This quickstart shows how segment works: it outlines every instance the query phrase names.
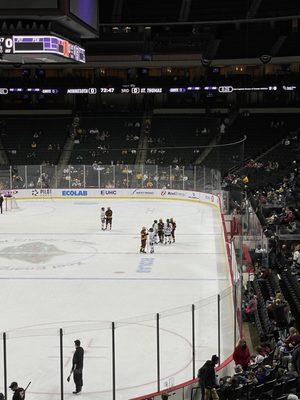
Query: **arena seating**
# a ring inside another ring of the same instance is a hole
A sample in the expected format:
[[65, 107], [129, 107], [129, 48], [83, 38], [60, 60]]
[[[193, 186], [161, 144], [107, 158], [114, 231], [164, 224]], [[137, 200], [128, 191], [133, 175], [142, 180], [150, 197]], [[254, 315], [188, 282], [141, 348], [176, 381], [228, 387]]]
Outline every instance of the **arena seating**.
[[151, 134], [149, 134], [149, 147], [147, 157], [147, 164], [164, 164], [169, 165], [173, 164], [188, 165], [195, 161], [203, 150], [200, 146], [207, 146], [219, 130], [219, 117], [198, 116], [172, 115], [157, 116], [152, 118]]
[[57, 164], [62, 149], [69, 133], [68, 129], [71, 122], [71, 117], [47, 116], [39, 117], [25, 116], [20, 117], [7, 117], [1, 119], [0, 131], [2, 144], [6, 150], [9, 160], [12, 165], [22, 165], [31, 164], [35, 165], [46, 164]]
[[70, 164], [82, 164], [91, 165], [94, 163], [106, 165], [115, 164], [135, 164], [136, 152], [139, 142], [142, 120], [142, 116], [133, 116], [127, 117], [91, 117], [85, 116], [80, 118], [79, 125], [74, 136], [74, 141], [75, 145], [72, 154]]

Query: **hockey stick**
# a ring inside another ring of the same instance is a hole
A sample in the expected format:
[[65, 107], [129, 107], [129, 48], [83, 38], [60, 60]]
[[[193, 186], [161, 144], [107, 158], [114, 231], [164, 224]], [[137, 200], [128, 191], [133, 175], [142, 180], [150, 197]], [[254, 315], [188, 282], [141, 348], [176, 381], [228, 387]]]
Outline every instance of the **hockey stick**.
[[30, 381], [24, 390], [25, 393], [26, 391], [31, 384], [31, 381]]

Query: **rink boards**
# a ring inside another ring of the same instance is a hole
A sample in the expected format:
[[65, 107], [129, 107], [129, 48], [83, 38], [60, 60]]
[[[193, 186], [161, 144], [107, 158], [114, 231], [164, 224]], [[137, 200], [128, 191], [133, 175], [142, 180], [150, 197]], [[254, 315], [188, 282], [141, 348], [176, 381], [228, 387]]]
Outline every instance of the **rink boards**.
[[171, 200], [190, 200], [199, 201], [203, 203], [210, 204], [219, 207], [220, 205], [219, 197], [216, 195], [194, 191], [190, 191], [166, 189], [109, 189], [106, 188], [102, 189], [28, 189], [10, 190], [3, 193], [6, 195], [13, 196], [19, 199], [24, 199], [28, 200], [37, 199], [63, 199], [86, 198], [110, 198], [141, 199], [146, 198], [162, 200], [164, 199]]

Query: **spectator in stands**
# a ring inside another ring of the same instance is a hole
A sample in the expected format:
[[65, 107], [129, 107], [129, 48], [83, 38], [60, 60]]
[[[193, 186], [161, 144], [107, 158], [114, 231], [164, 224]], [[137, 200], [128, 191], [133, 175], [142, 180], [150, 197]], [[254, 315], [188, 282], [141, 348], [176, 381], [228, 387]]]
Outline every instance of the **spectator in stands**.
[[293, 367], [298, 374], [299, 376], [300, 374], [300, 344], [299, 344], [294, 348], [292, 356], [292, 363]]
[[240, 384], [242, 385], [247, 383], [248, 381], [247, 376], [246, 378], [245, 373], [241, 365], [236, 365], [234, 371], [235, 369], [235, 373], [233, 377], [237, 379], [236, 380], [239, 386]]
[[233, 355], [233, 361], [234, 359], [236, 365], [241, 365], [244, 371], [245, 370], [246, 370], [249, 364], [250, 360], [250, 352], [246, 342], [244, 339], [241, 339], [235, 349]]
[[256, 350], [257, 353], [254, 359], [254, 364], [261, 364], [267, 355], [267, 354], [261, 346], [257, 346], [255, 350]]
[[267, 377], [269, 373], [266, 367], [261, 365], [257, 369], [255, 375], [259, 385], [265, 383]]

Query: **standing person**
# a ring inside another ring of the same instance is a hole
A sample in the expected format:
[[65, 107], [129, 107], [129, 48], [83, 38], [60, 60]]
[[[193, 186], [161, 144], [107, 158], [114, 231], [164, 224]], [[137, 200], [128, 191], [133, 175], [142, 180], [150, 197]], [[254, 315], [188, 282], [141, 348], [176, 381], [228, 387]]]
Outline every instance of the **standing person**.
[[212, 355], [211, 360], [207, 360], [203, 366], [199, 369], [198, 374], [199, 381], [201, 390], [201, 399], [204, 400], [216, 399], [217, 400], [219, 398], [217, 393], [216, 392], [215, 388], [216, 384], [216, 379], [215, 368], [219, 361], [219, 359], [217, 355]]
[[140, 233], [141, 238], [141, 242], [140, 253], [146, 253], [145, 249], [147, 240], [147, 234], [146, 229], [147, 228], [143, 227]]
[[108, 207], [106, 212], [105, 213], [106, 221], [106, 225], [105, 229], [107, 229], [109, 224], [109, 228], [111, 231], [112, 225], [112, 217], [113, 213], [110, 207]]
[[170, 219], [167, 219], [165, 224], [164, 225], [164, 232], [165, 244], [171, 244], [171, 236], [173, 227], [169, 220]]
[[156, 242], [156, 236], [154, 232], [154, 230], [155, 229], [151, 228], [149, 230], [149, 239], [150, 253], [154, 253], [154, 245]]
[[105, 226], [106, 218], [105, 208], [103, 206], [101, 209], [101, 229], [104, 230], [105, 230]]
[[233, 361], [234, 359], [236, 365], [241, 365], [244, 371], [245, 370], [246, 370], [249, 364], [250, 360], [250, 352], [246, 342], [244, 339], [241, 339], [238, 344], [235, 348], [233, 355]]
[[164, 224], [162, 220], [163, 219], [159, 219], [158, 226], [158, 234], [159, 242], [162, 243], [163, 243], [164, 235]]
[[0, 194], [0, 205], [1, 215], [3, 212], [3, 206], [4, 198], [2, 194]]
[[81, 343], [79, 339], [74, 341], [75, 345], [75, 351], [73, 357], [72, 364], [72, 368], [70, 372], [70, 374], [67, 380], [70, 381], [70, 377], [73, 372], [73, 377], [75, 385], [75, 391], [73, 391], [73, 394], [77, 394], [81, 392], [83, 384], [83, 382], [82, 373], [83, 369], [84, 349], [81, 347]]
[[171, 234], [173, 241], [174, 244], [175, 242], [175, 231], [177, 226], [176, 223], [172, 217], [170, 220], [170, 221], [172, 225], [172, 230]]
[[155, 237], [155, 241], [154, 241], [156, 245], [158, 243], [157, 238], [158, 240], [158, 224], [157, 220], [154, 220], [153, 224], [152, 226]]
[[12, 382], [9, 387], [14, 393], [12, 399], [13, 400], [24, 400], [25, 398], [25, 390], [22, 388], [18, 386], [17, 382]]

